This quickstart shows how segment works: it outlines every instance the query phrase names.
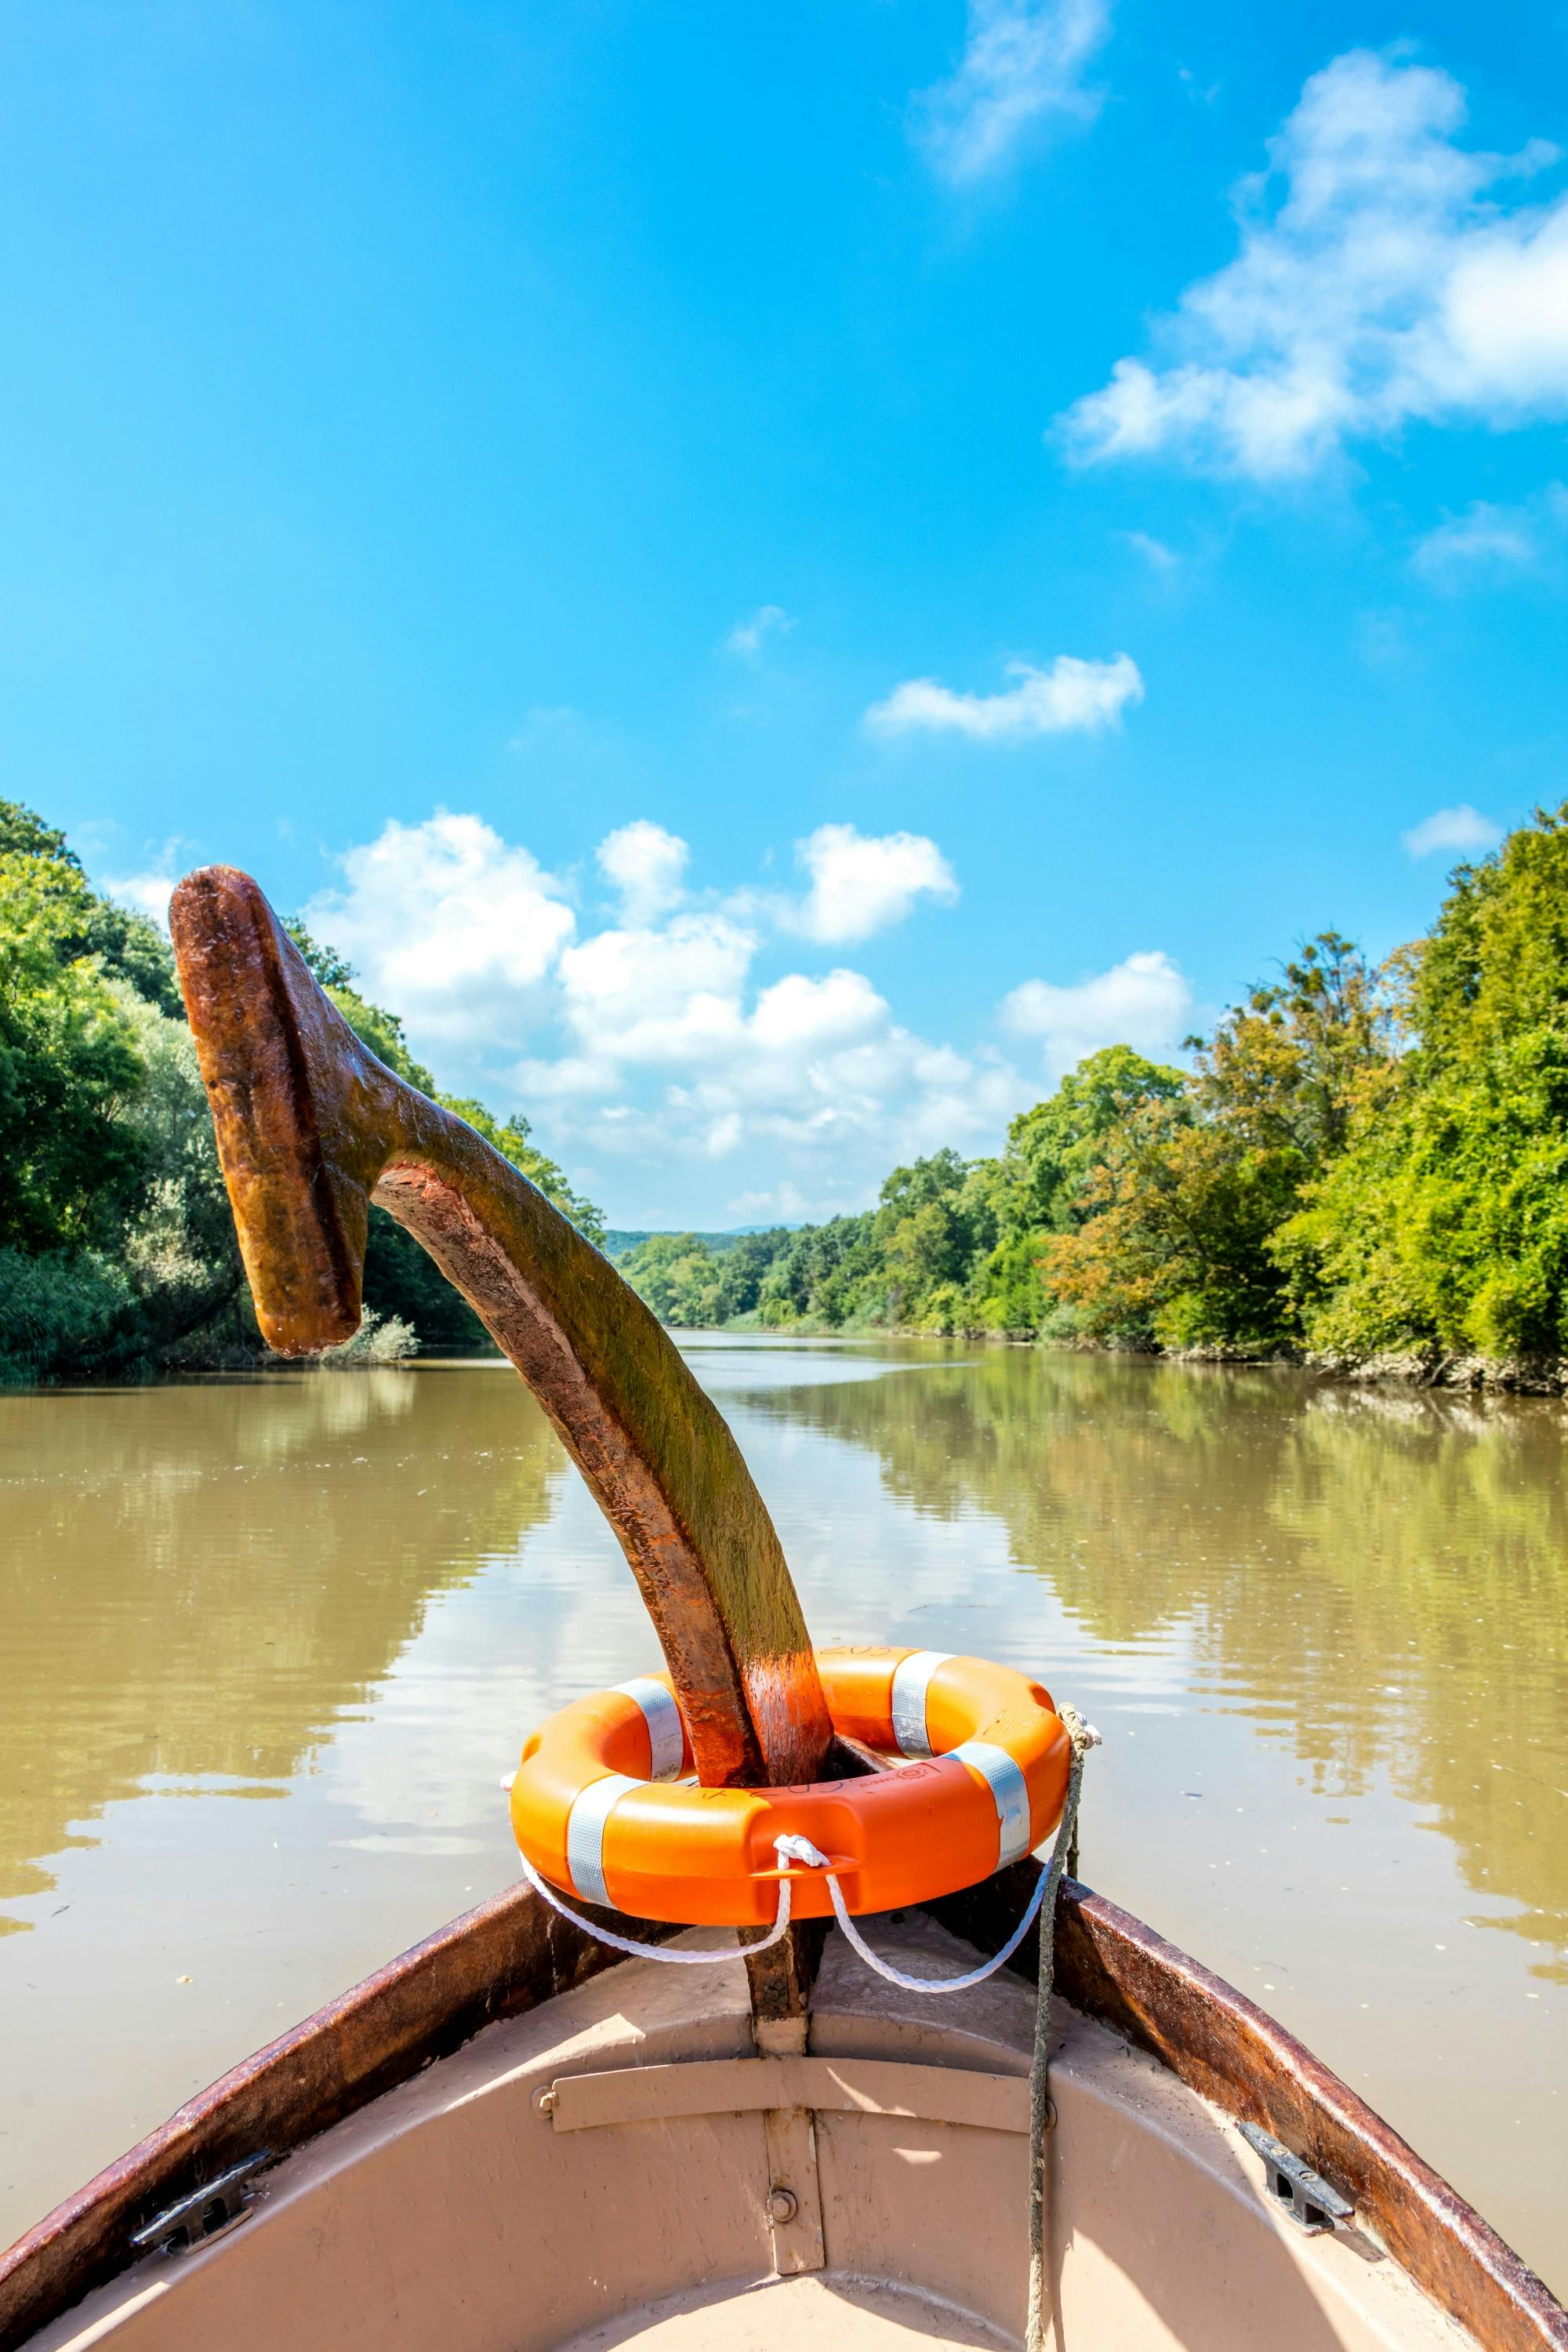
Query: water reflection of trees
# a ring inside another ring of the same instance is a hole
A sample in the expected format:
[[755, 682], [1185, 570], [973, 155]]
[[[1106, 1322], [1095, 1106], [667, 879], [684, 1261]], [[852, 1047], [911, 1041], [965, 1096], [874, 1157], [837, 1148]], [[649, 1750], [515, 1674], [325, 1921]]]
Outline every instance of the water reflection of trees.
[[1568, 1543], [1562, 1408], [1317, 1385], [1296, 1376], [1009, 1350], [868, 1381], [752, 1395], [752, 1409], [806, 1423], [874, 1452], [889, 1491], [909, 1507], [946, 1517], [979, 1508], [1004, 1522], [1018, 1566], [1044, 1575], [1095, 1640], [1124, 1646], [1183, 1626], [1211, 1702], [1247, 1712], [1294, 1746], [1321, 1790], [1357, 1791], [1380, 1769], [1403, 1797], [1432, 1809], [1473, 1889], [1524, 1906], [1510, 1927], [1558, 1950], [1552, 1974], [1568, 1970]]
[[416, 1631], [432, 1595], [466, 1579], [547, 1517], [564, 1458], [543, 1420], [516, 1382], [497, 1372], [370, 1372], [123, 1391], [0, 1397], [0, 1633], [5, 1699], [0, 1710], [0, 1897], [42, 1892], [55, 1883], [39, 1858], [94, 1840], [89, 1823], [108, 1802], [135, 1793], [150, 1777], [219, 1777], [260, 1794], [288, 1780], [343, 1711], [359, 1705]]

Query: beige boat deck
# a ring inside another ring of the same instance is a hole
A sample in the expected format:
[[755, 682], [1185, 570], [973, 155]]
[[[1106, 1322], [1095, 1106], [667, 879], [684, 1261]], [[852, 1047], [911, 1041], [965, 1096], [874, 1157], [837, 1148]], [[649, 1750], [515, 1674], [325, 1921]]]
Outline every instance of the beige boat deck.
[[[251, 2219], [208, 2249], [144, 2261], [36, 2336], [37, 2352], [574, 2352], [635, 2345], [678, 2352], [809, 2352], [809, 2347], [1007, 2346], [1021, 2339], [1026, 2277], [1025, 2084], [1034, 2021], [1031, 1989], [1006, 1973], [948, 2001], [903, 1992], [874, 1978], [834, 1938], [816, 1992], [806, 2065], [837, 2103], [807, 2115], [763, 2108], [743, 1969], [625, 1965], [518, 2018], [499, 2022], [269, 2171]], [[1064, 2009], [1052, 2071], [1059, 2119], [1050, 2150], [1051, 2272], [1058, 2352], [1456, 2352], [1466, 2338], [1368, 2239], [1303, 2235], [1265, 2199], [1258, 2161], [1229, 2120], [1114, 2034]], [[879, 1937], [909, 1969], [955, 1973], [973, 1957], [931, 1921], [913, 1918]], [[776, 2227], [767, 2201], [785, 2175], [800, 2212]]]
[[1004, 2352], [1013, 2340], [974, 2319], [885, 2284], [821, 2274], [764, 2281], [741, 2292], [697, 2293], [674, 2299], [664, 2309], [604, 2324], [574, 2338], [561, 2352], [628, 2352], [628, 2347], [643, 2347], [645, 2352], [819, 2352], [844, 2347], [846, 2352]]

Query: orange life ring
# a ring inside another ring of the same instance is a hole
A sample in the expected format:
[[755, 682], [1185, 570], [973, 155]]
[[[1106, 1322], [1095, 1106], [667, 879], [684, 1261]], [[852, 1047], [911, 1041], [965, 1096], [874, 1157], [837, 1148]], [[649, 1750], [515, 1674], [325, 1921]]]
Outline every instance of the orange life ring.
[[754, 1790], [705, 1789], [693, 1782], [689, 1743], [666, 1674], [639, 1678], [571, 1704], [528, 1738], [511, 1790], [511, 1823], [522, 1855], [554, 1886], [636, 1916], [696, 1925], [772, 1925], [782, 1875], [789, 1875], [795, 1917], [830, 1916], [830, 1895], [821, 1871], [780, 1868], [773, 1842], [786, 1832], [806, 1836], [834, 1864], [850, 1912], [862, 1915], [926, 1901], [980, 1882], [1045, 1839], [1058, 1822], [1069, 1772], [1070, 1743], [1046, 1689], [1012, 1668], [932, 1651], [846, 1648], [818, 1652], [816, 1663], [836, 1731], [889, 1756], [913, 1759], [896, 1771], [802, 1786]]

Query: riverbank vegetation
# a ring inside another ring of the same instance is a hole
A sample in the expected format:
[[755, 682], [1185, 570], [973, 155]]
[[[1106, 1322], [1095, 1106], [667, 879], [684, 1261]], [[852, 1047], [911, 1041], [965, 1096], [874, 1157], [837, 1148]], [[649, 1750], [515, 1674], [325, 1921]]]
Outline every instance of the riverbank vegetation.
[[[875, 1207], [814, 1226], [729, 1235], [626, 1235], [616, 1255], [655, 1311], [675, 1325], [980, 1335], [1255, 1357], [1287, 1355], [1421, 1373], [1553, 1381], [1568, 1351], [1568, 805], [1519, 828], [1491, 857], [1458, 868], [1432, 931], [1376, 969], [1340, 933], [1324, 930], [1229, 1009], [1177, 1068], [1114, 1045], [1089, 1057], [1011, 1126], [1002, 1152], [969, 1161], [946, 1150], [892, 1171]], [[203, 1093], [167, 944], [153, 924], [94, 893], [63, 836], [17, 803], [0, 803], [0, 1379], [71, 1379], [254, 1360], [262, 1351], [243, 1282]], [[362, 1354], [485, 1345], [479, 1322], [401, 1228], [373, 1211]], [[439, 1092], [392, 1013], [364, 1000], [342, 961], [295, 926], [300, 950], [357, 1033], [391, 1067], [471, 1122], [598, 1242], [603, 1220], [531, 1140], [526, 1121]]]
[[[153, 922], [93, 892], [65, 835], [16, 802], [0, 801], [0, 1381], [138, 1377], [156, 1369], [237, 1366], [264, 1357], [242, 1272], [206, 1104], [168, 944]], [[422, 1253], [383, 1211], [374, 1209], [365, 1274], [366, 1328], [350, 1348], [359, 1359], [389, 1360], [418, 1345], [465, 1349], [488, 1343], [480, 1324]], [[481, 1103], [445, 1097], [409, 1054], [399, 1021], [358, 995], [348, 966], [297, 931], [302, 951], [353, 1027], [383, 1060], [477, 1127], [596, 1240], [604, 1230], [596, 1211], [574, 1193], [555, 1164], [532, 1147], [525, 1120], [497, 1121]]]
[[693, 1236], [650, 1235], [622, 1264], [657, 1311], [675, 1322], [1011, 1336], [1243, 1356], [1304, 1355], [1347, 1368], [1373, 1364], [1421, 1375], [1553, 1381], [1568, 1350], [1568, 806], [1521, 826], [1491, 857], [1458, 868], [1433, 930], [1375, 969], [1338, 932], [1323, 931], [1189, 1045], [1192, 1066], [1179, 1070], [1116, 1045], [1089, 1057], [1047, 1099], [1014, 1120], [1000, 1155], [969, 1161], [945, 1150], [892, 1171], [874, 1209], [813, 1227], [738, 1237], [721, 1250]]

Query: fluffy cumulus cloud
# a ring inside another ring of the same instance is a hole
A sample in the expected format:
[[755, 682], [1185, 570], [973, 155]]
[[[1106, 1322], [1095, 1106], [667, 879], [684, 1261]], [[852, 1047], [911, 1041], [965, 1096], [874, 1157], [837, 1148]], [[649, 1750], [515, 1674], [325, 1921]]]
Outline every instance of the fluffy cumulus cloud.
[[1068, 445], [1085, 460], [1169, 454], [1259, 478], [1303, 473], [1352, 438], [1388, 433], [1408, 420], [1480, 423], [1500, 429], [1568, 414], [1568, 196], [1531, 202], [1529, 181], [1556, 160], [1556, 149], [1538, 141], [1509, 158], [1460, 144], [1466, 95], [1444, 72], [1366, 51], [1345, 53], [1312, 78], [1269, 149], [1269, 170], [1237, 190], [1238, 253], [1221, 271], [1191, 286], [1158, 330], [1154, 358], [1123, 357], [1104, 389], [1078, 403], [1064, 421]]
[[1403, 835], [1403, 845], [1409, 855], [1419, 859], [1439, 852], [1484, 853], [1497, 846], [1502, 836], [1502, 828], [1467, 803], [1437, 811]]
[[684, 874], [689, 856], [688, 844], [655, 823], [639, 819], [612, 833], [599, 845], [595, 856], [600, 869], [620, 899], [623, 919], [633, 925], [649, 922], [679, 902], [684, 893]]
[[102, 886], [107, 894], [122, 905], [151, 919], [161, 929], [167, 931], [169, 901], [178, 877], [172, 872], [150, 871], [107, 878]]
[[719, 910], [675, 915], [664, 927], [605, 929], [566, 949], [559, 963], [560, 1010], [575, 1048], [566, 1075], [573, 1093], [614, 1087], [616, 1072], [626, 1066], [700, 1066], [729, 1055], [741, 1036], [742, 993], [759, 943], [755, 933]]
[[449, 1044], [462, 1047], [478, 1033], [521, 1045], [543, 983], [576, 922], [563, 886], [523, 847], [509, 845], [479, 817], [441, 812], [416, 826], [390, 822], [374, 842], [350, 850], [342, 861], [342, 883], [311, 900], [304, 917], [312, 932], [330, 940], [358, 970], [367, 994], [399, 1012], [432, 1054]]
[[789, 927], [816, 940], [834, 944], [863, 940], [905, 919], [921, 896], [949, 904], [958, 897], [958, 882], [947, 860], [931, 839], [902, 831], [883, 836], [864, 836], [851, 824], [826, 824], [797, 845], [797, 856], [810, 877], [809, 891], [786, 919]]
[[973, 1059], [925, 1042], [897, 1021], [889, 1003], [864, 973], [841, 966], [818, 974], [794, 971], [760, 983], [753, 969], [765, 943], [763, 931], [722, 908], [682, 912], [658, 929], [605, 931], [566, 949], [559, 961], [559, 1011], [569, 1050], [527, 1059], [511, 1076], [524, 1103], [552, 1105], [557, 1130], [583, 1149], [620, 1158], [732, 1160], [739, 1171], [758, 1153], [803, 1197], [813, 1185], [818, 1207], [852, 1202], [903, 1150], [931, 1148], [945, 1122], [959, 1141], [994, 1131], [1016, 1100], [1016, 1081], [997, 1055]]
[[1025, 134], [1052, 119], [1087, 121], [1098, 110], [1100, 97], [1086, 82], [1086, 69], [1108, 36], [1110, 16], [1106, 0], [970, 0], [965, 47], [953, 76], [921, 95], [915, 106], [915, 133], [936, 171], [954, 184], [975, 181], [1004, 164]]
[[1112, 1044], [1124, 1043], [1152, 1055], [1177, 1048], [1188, 1025], [1192, 1006], [1192, 991], [1178, 966], [1162, 950], [1142, 950], [1132, 953], [1108, 971], [1073, 985], [1055, 985], [1037, 979], [1026, 981], [1005, 998], [1001, 1010], [1004, 1024], [1019, 1037], [1038, 1041], [1048, 1075], [1058, 1077], [1089, 1054]]
[[923, 731], [956, 732], [983, 742], [1016, 742], [1042, 735], [1120, 726], [1124, 709], [1143, 699], [1143, 682], [1135, 663], [1124, 653], [1102, 662], [1059, 655], [1047, 670], [1020, 662], [1008, 665], [1005, 674], [1017, 683], [993, 695], [954, 691], [928, 677], [906, 681], [866, 711], [864, 723], [870, 733], [889, 737]]
[[892, 1164], [950, 1143], [967, 1152], [997, 1149], [1008, 1117], [1041, 1091], [1040, 1055], [1014, 1055], [1008, 1035], [1038, 1044], [1048, 1073], [1115, 1037], [1155, 1048], [1177, 1033], [1187, 999], [1181, 975], [1163, 955], [1140, 955], [1076, 989], [1029, 981], [967, 1047], [919, 1034], [842, 949], [957, 893], [957, 879], [935, 842], [910, 832], [866, 836], [850, 824], [823, 825], [796, 846], [805, 885], [799, 894], [704, 891], [689, 879], [687, 844], [647, 820], [619, 828], [598, 845], [595, 864], [617, 902], [615, 916], [595, 925], [575, 908], [566, 882], [476, 816], [440, 814], [420, 825], [388, 824], [375, 841], [346, 853], [338, 886], [306, 908], [310, 927], [356, 963], [366, 992], [405, 1014], [412, 1045], [448, 1085], [527, 1112], [541, 1143], [620, 1219], [721, 1224], [773, 1214], [796, 1218], [863, 1205]]

